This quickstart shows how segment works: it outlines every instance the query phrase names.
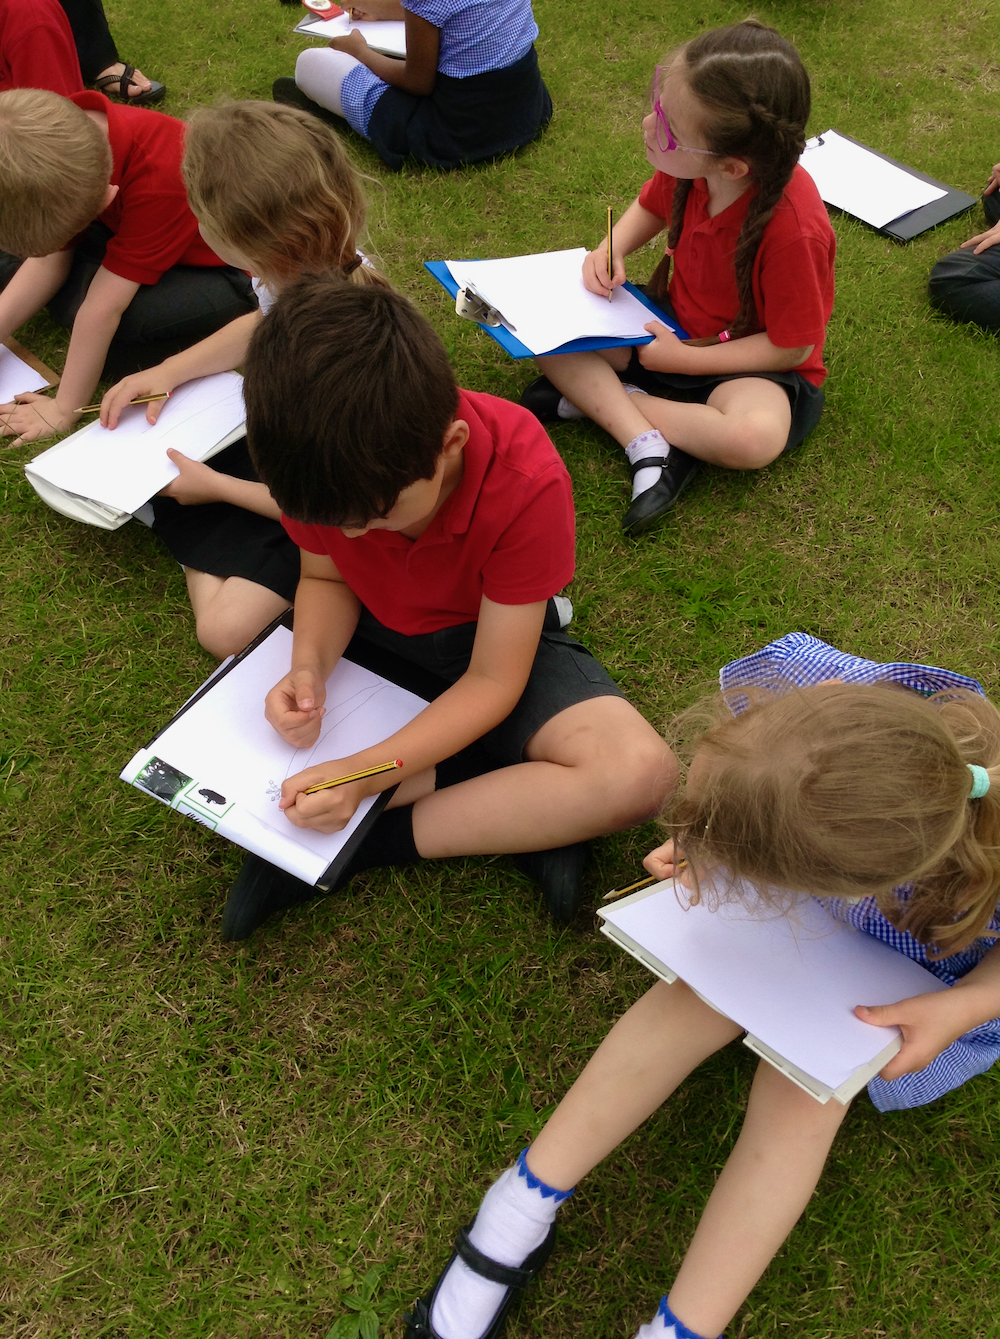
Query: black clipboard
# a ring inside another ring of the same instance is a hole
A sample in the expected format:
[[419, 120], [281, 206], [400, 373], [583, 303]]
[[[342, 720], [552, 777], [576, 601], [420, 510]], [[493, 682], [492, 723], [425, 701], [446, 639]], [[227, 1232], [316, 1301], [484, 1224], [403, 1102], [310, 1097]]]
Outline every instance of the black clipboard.
[[[903, 215], [880, 228], [871, 228], [874, 232], [898, 242], [905, 243], [972, 208], [979, 202], [978, 198], [953, 187], [883, 153], [839, 130], [837, 134], [886, 162], [900, 169], [915, 178], [945, 191], [944, 196]], [[818, 141], [822, 144], [822, 136], [817, 136]], [[831, 210], [837, 207], [828, 205]]]
[[[448, 681], [355, 634], [342, 657], [429, 701], [439, 696], [450, 686]], [[207, 694], [233, 669], [265, 641], [278, 627], [293, 628], [293, 611], [289, 610], [274, 620], [246, 647], [217, 670], [152, 737], [144, 747], [152, 748], [158, 738], [175, 722]], [[393, 786], [380, 793], [365, 816], [335, 858], [313, 885], [321, 892], [330, 891], [371, 829], [395, 790]], [[146, 793], [151, 793], [145, 787], [136, 786]]]

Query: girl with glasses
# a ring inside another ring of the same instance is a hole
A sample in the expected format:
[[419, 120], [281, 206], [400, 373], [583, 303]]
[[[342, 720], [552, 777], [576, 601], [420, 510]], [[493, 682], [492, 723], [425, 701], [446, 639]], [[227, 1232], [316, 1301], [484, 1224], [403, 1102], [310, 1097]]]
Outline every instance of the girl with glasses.
[[544, 421], [589, 416], [613, 435], [626, 450], [633, 477], [633, 499], [623, 521], [627, 533], [642, 533], [662, 517], [703, 462], [733, 468], [760, 468], [799, 444], [819, 421], [823, 400], [822, 348], [833, 301], [834, 234], [815, 186], [798, 163], [811, 103], [808, 77], [796, 50], [773, 29], [750, 20], [703, 33], [680, 48], [657, 72], [643, 131], [647, 158], [656, 171], [614, 229], [614, 273], [608, 274], [605, 244], [590, 253], [583, 266], [587, 289], [606, 296], [625, 281], [624, 257], [668, 228], [666, 251], [646, 290], [693, 338], [683, 342], [658, 321], [647, 326], [655, 341], [647, 346], [539, 358], [545, 376], [529, 386], [521, 401]]

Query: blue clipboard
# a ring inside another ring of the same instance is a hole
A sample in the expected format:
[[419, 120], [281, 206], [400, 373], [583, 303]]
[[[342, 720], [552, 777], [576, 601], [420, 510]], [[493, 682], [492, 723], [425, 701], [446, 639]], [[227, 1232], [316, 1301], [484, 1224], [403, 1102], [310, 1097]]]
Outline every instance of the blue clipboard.
[[[653, 338], [650, 334], [640, 338], [586, 337], [573, 340], [547, 352], [553, 354], [562, 354], [616, 347], [633, 347], [651, 343]], [[491, 327], [480, 323], [479, 328], [491, 337], [514, 359], [525, 359], [537, 356], [503, 326]], [[688, 335], [678, 324], [664, 313], [647, 295], [630, 283], [623, 286], [660, 321], [682, 339], [688, 339]], [[425, 267], [453, 298], [457, 295], [459, 286], [444, 261], [429, 261], [424, 263]]]

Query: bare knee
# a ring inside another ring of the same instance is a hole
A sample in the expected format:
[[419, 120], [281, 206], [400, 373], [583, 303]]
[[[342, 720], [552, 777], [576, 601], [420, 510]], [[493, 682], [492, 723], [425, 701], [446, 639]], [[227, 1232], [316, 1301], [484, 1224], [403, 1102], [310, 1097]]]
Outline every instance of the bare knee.
[[788, 431], [787, 426], [776, 425], [770, 416], [747, 415], [734, 420], [726, 443], [718, 455], [716, 463], [726, 468], [742, 470], [763, 468], [779, 456], [784, 449]]
[[619, 830], [653, 818], [660, 813], [676, 789], [679, 773], [676, 759], [667, 744], [639, 714], [635, 713], [635, 721], [631, 729], [621, 729], [613, 739], [607, 740], [594, 761], [595, 782], [601, 789], [608, 830]]

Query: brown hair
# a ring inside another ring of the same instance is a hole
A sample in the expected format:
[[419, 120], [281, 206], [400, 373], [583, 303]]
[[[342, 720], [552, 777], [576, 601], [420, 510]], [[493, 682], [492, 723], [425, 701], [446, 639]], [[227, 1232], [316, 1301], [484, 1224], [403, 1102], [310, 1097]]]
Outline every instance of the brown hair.
[[[699, 761], [694, 778], [669, 815], [669, 827], [694, 870], [717, 868], [748, 882], [764, 902], [780, 900], [782, 890], [851, 898], [874, 896], [888, 919], [940, 953], [955, 953], [984, 932], [1000, 898], [1000, 713], [984, 698], [972, 692], [948, 691], [926, 698], [893, 684], [853, 685], [830, 683], [775, 695], [758, 692], [744, 711], [732, 717], [725, 695], [711, 700], [715, 722], [698, 740]], [[970, 800], [972, 780], [967, 763], [988, 768], [993, 786], [982, 799]], [[899, 899], [892, 890], [912, 884], [912, 893]]]
[[254, 333], [243, 365], [248, 443], [258, 474], [287, 516], [305, 523], [360, 528], [390, 511], [402, 490], [414, 482], [434, 476], [446, 431], [458, 408], [458, 391], [444, 347], [431, 326], [410, 301], [386, 286], [355, 287], [338, 274], [304, 275], [284, 290]]
[[[752, 287], [753, 264], [763, 235], [803, 150], [811, 99], [809, 79], [796, 49], [775, 30], [749, 18], [742, 22], [708, 31], [680, 47], [663, 68], [682, 61], [688, 85], [704, 108], [703, 134], [708, 147], [718, 155], [737, 157], [747, 161], [755, 187], [737, 243], [734, 261], [740, 307], [730, 332], [737, 337], [761, 330]], [[691, 180], [679, 178], [675, 187], [667, 246], [672, 253], [680, 241]], [[670, 269], [669, 253], [655, 269], [648, 286], [650, 295], [661, 300], [666, 296]]]
[[271, 102], [241, 101], [196, 111], [187, 125], [183, 171], [192, 211], [210, 230], [252, 262], [260, 279], [285, 283], [306, 271], [339, 270], [358, 285], [387, 283], [371, 266], [361, 266], [356, 252], [365, 221], [366, 201], [361, 178], [336, 132], [316, 118], [294, 107]]
[[0, 249], [22, 258], [46, 256], [59, 250], [100, 215], [112, 172], [112, 155], [107, 137], [88, 114], [66, 98], [50, 91], [24, 88], [0, 92], [0, 230]]

